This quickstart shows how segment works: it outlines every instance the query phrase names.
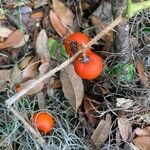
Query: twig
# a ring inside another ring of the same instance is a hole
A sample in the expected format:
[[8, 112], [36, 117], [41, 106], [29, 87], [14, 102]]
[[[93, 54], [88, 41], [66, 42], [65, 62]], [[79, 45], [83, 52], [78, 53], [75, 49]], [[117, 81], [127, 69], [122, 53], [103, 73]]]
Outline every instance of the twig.
[[[76, 59], [78, 55], [82, 53], [82, 50], [79, 51], [73, 56], [69, 59], [64, 62], [52, 70], [51, 70], [43, 76], [28, 86], [24, 89], [7, 100], [5, 102], [8, 108], [17, 100], [27, 93], [28, 92], [33, 88], [43, 81], [49, 77], [50, 77], [57, 72], [61, 70], [65, 67], [70, 64]], [[110, 31], [116, 26], [120, 23], [125, 19], [127, 19], [120, 16], [118, 17], [108, 26], [99, 34], [94, 37], [86, 46], [83, 50], [87, 49], [87, 48], [92, 46], [92, 45], [97, 43], [97, 41]]]
[[20, 120], [29, 131], [33, 134], [36, 139], [37, 142], [45, 149], [47, 149], [43, 147], [46, 147], [46, 142], [45, 141], [39, 133], [25, 120], [13, 107], [10, 107], [10, 111]]

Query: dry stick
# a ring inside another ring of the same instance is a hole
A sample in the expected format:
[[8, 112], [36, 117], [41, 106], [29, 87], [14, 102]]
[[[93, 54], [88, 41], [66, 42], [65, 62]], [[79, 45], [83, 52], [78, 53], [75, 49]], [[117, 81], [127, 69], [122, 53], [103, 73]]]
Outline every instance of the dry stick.
[[[24, 89], [7, 100], [5, 102], [8, 108], [17, 100], [27, 93], [28, 92], [33, 88], [43, 81], [49, 77], [50, 77], [57, 72], [61, 70], [65, 67], [70, 64], [76, 59], [78, 55], [82, 53], [82, 50], [79, 51], [72, 57], [61, 64], [52, 70], [51, 70], [43, 76], [35, 81], [35, 82], [32, 83]], [[92, 46], [92, 45], [97, 43], [98, 40], [110, 31], [116, 26], [120, 23], [125, 19], [127, 19], [120, 16], [118, 17], [108, 26], [99, 34], [94, 37], [86, 46], [83, 50], [87, 49], [87, 48]]]

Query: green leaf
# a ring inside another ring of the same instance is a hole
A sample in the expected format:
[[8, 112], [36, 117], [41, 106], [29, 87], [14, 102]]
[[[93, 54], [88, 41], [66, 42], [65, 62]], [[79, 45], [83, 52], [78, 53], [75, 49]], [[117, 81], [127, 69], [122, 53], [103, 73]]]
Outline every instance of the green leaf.
[[56, 49], [60, 49], [60, 55], [65, 58], [68, 58], [68, 53], [67, 55], [66, 50], [63, 44], [59, 43], [54, 39], [53, 38], [49, 38], [47, 43], [48, 45], [49, 53], [51, 58], [56, 59]]
[[133, 80], [134, 76], [134, 67], [133, 63], [124, 63], [126, 64], [121, 63], [123, 64], [118, 64], [116, 65], [111, 69], [108, 68], [105, 70], [106, 74], [116, 77], [117, 79], [123, 81], [127, 81], [129, 82]]
[[150, 33], [150, 27], [144, 27], [140, 30], [145, 33]]
[[49, 38], [47, 44], [48, 44], [48, 48], [49, 52], [51, 58], [55, 59], [55, 52], [58, 45], [57, 41], [55, 39], [51, 38]]

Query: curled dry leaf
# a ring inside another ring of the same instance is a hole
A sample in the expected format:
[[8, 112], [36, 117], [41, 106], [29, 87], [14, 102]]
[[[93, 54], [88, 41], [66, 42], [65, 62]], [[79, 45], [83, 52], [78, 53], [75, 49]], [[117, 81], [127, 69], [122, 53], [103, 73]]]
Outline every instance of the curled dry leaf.
[[84, 99], [84, 107], [85, 113], [88, 119], [88, 121], [92, 126], [96, 126], [95, 125], [97, 122], [97, 120], [93, 113], [95, 111], [94, 108], [95, 107], [96, 110], [99, 106], [94, 106], [92, 102], [91, 103], [91, 99], [86, 97]]
[[150, 137], [148, 136], [142, 136], [135, 138], [133, 141], [134, 144], [141, 150], [150, 150]]
[[124, 141], [128, 141], [126, 140], [128, 139], [130, 134], [132, 133], [132, 129], [131, 125], [129, 121], [126, 117], [118, 117], [118, 125], [120, 133], [121, 136]]
[[56, 14], [57, 13], [55, 13], [51, 10], [49, 14], [50, 20], [53, 27], [56, 31], [60, 37], [63, 37], [67, 34], [68, 30], [63, 24]]
[[135, 130], [135, 133], [139, 136], [150, 136], [150, 126], [148, 126], [142, 129], [138, 128]]
[[101, 120], [98, 125], [91, 137], [91, 139], [96, 147], [99, 147], [104, 144], [104, 143], [107, 139], [109, 135], [111, 127], [111, 122], [112, 124], [111, 117], [109, 114], [106, 116], [106, 120]]
[[48, 38], [45, 30], [43, 29], [42, 29], [39, 34], [37, 38], [36, 45], [36, 50], [38, 54], [38, 55], [40, 58], [42, 63], [45, 62], [49, 62], [50, 60], [48, 49], [47, 42]]
[[73, 65], [68, 65], [65, 69], [61, 71], [60, 78], [60, 79], [62, 83], [62, 88], [65, 96], [69, 101], [69, 102], [73, 109], [77, 112], [77, 111], [81, 104], [83, 100], [84, 90], [82, 79], [75, 73]]
[[27, 66], [33, 58], [35, 56], [28, 56], [23, 58], [22, 58], [20, 62], [18, 64], [19, 69], [23, 70], [26, 66], [27, 68]]
[[30, 17], [32, 18], [30, 19], [39, 19], [43, 17], [44, 15], [43, 11], [40, 11], [32, 13]]
[[60, 79], [55, 79], [53, 83], [50, 84], [50, 88], [56, 89], [57, 88], [61, 88], [62, 87], [62, 83], [61, 83]]
[[71, 27], [73, 26], [73, 23], [74, 15], [70, 9], [66, 7], [63, 3], [58, 0], [52, 0], [53, 2], [53, 7], [54, 11], [58, 16], [64, 24], [65, 25], [67, 25]]
[[148, 76], [144, 70], [144, 67], [142, 63], [138, 60], [136, 62], [136, 66], [138, 74], [142, 82], [145, 87], [149, 87], [150, 85], [150, 81], [148, 80]]
[[25, 34], [19, 43], [12, 47], [15, 48], [19, 48], [25, 45], [29, 39], [29, 35], [27, 34]]
[[48, 71], [50, 67], [50, 63], [48, 62], [43, 62], [38, 69], [39, 71], [39, 76], [43, 76], [46, 72], [47, 74], [47, 70]]
[[11, 74], [11, 78], [10, 76], [11, 80], [10, 86], [11, 86], [12, 88], [15, 83], [20, 83], [22, 80], [22, 76], [21, 71], [18, 66], [16, 63], [13, 68]]
[[14, 31], [11, 30], [6, 27], [0, 26], [0, 37], [2, 38], [6, 38]]
[[0, 43], [0, 49], [2, 49], [16, 46], [17, 44], [21, 42], [24, 36], [23, 37], [23, 33], [22, 33], [18, 30], [15, 31], [11, 34], [10, 35], [4, 42]]
[[39, 62], [37, 57], [33, 57], [29, 64], [27, 66], [23, 71], [22, 76], [22, 80], [25, 81], [26, 81], [33, 78], [37, 75], [38, 71], [37, 73], [37, 69]]

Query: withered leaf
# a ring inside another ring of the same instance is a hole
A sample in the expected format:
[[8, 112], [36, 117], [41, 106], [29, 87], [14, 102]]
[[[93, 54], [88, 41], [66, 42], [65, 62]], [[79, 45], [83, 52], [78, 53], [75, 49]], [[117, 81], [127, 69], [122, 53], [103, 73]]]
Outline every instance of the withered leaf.
[[15, 83], [20, 83], [22, 79], [22, 76], [21, 71], [16, 63], [13, 67], [11, 74], [11, 78], [10, 76], [11, 80], [11, 84], [10, 84], [11, 86], [12, 88]]
[[70, 104], [75, 111], [77, 111], [81, 104], [83, 100], [84, 90], [82, 79], [75, 73], [73, 65], [68, 65], [65, 69], [61, 71], [60, 77], [62, 84], [62, 88], [65, 96], [69, 101]]
[[139, 149], [144, 150], [150, 150], [150, 136], [142, 136], [135, 138], [133, 141], [133, 142]]
[[136, 62], [136, 66], [138, 74], [141, 80], [145, 87], [149, 87], [150, 85], [150, 81], [149, 81], [145, 71], [144, 68], [143, 64], [138, 60]]
[[135, 133], [139, 136], [150, 136], [150, 126], [148, 126], [142, 129], [138, 128], [135, 130]]
[[53, 27], [56, 31], [60, 37], [63, 37], [67, 34], [68, 30], [63, 24], [60, 19], [61, 18], [57, 18], [59, 17], [51, 10], [49, 14], [50, 20]]
[[50, 67], [50, 63], [48, 62], [44, 62], [39, 66], [38, 71], [39, 69], [39, 76], [43, 76], [46, 72], [47, 74], [47, 70], [48, 71]]
[[8, 69], [10, 70], [0, 70], [0, 80], [7, 81], [11, 80], [10, 79], [12, 69]]
[[24, 36], [23, 37], [23, 33], [22, 33], [18, 30], [17, 30], [15, 31], [11, 34], [10, 35], [4, 42], [0, 43], [0, 49], [2, 49], [16, 46], [19, 42], [20, 44], [20, 40], [21, 42]]
[[32, 60], [34, 56], [27, 56], [23, 58], [22, 58], [18, 64], [18, 66], [21, 70], [25, 68], [26, 66], [27, 68], [27, 66], [31, 60]]
[[15, 48], [19, 48], [25, 45], [29, 39], [29, 35], [27, 34], [26, 33], [19, 43], [12, 47]]
[[71, 27], [73, 26], [73, 23], [74, 15], [70, 9], [66, 7], [63, 3], [58, 0], [52, 0], [53, 2], [53, 7], [54, 11], [62, 21], [65, 25], [67, 25]]
[[111, 118], [111, 116], [109, 114], [106, 116], [106, 120], [101, 120], [98, 125], [91, 137], [91, 139], [96, 147], [99, 147], [104, 144], [104, 143], [107, 139], [109, 135], [111, 127], [111, 121], [112, 123]]
[[56, 89], [57, 88], [61, 88], [62, 87], [62, 83], [61, 83], [60, 79], [55, 79], [53, 83], [51, 85], [50, 83], [50, 88]]
[[27, 66], [23, 71], [22, 76], [22, 80], [25, 81], [26, 81], [33, 78], [37, 75], [38, 72], [37, 71], [38, 63], [39, 65], [38, 58], [37, 57], [33, 57], [32, 59]]
[[128, 141], [126, 140], [128, 139], [130, 134], [132, 130], [131, 125], [129, 121], [126, 117], [118, 117], [118, 125], [120, 133], [121, 136], [124, 141]]
[[30, 17], [32, 18], [30, 19], [39, 19], [43, 17], [44, 15], [43, 11], [40, 11], [32, 13]]
[[42, 63], [45, 62], [49, 62], [50, 60], [48, 49], [47, 42], [48, 38], [45, 30], [43, 29], [42, 29], [39, 34], [37, 38], [36, 45], [36, 50], [38, 54], [38, 55], [40, 58]]
[[88, 121], [92, 126], [96, 126], [95, 125], [97, 121], [96, 117], [92, 114], [94, 112], [94, 108], [92, 107], [95, 107], [91, 105], [93, 105], [91, 101], [90, 103], [90, 99], [86, 97], [84, 99], [84, 107], [85, 113], [88, 119]]
[[2, 38], [6, 38], [14, 31], [11, 30], [6, 27], [0, 26], [0, 37]]

